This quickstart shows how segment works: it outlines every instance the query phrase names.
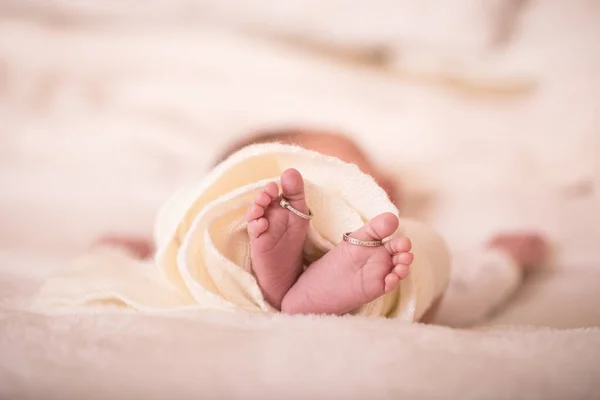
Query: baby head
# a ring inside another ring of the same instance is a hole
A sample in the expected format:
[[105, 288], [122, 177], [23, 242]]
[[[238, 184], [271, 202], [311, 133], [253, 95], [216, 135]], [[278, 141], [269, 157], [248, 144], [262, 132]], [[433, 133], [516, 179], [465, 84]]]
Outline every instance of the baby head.
[[398, 192], [393, 180], [385, 173], [379, 169], [371, 162], [366, 154], [355, 142], [339, 133], [328, 131], [301, 129], [289, 129], [285, 130], [279, 130], [259, 132], [239, 141], [228, 147], [219, 159], [219, 163], [233, 153], [249, 145], [254, 144], [275, 142], [299, 146], [325, 155], [337, 157], [343, 161], [357, 165], [363, 172], [372, 176], [381, 187], [385, 190], [392, 201], [395, 202], [398, 200]]

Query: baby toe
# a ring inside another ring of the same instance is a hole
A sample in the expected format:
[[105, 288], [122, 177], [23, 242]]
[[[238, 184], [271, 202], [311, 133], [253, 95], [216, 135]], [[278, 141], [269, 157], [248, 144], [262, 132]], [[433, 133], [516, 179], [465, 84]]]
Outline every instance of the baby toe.
[[392, 259], [394, 264], [395, 265], [399, 265], [399, 264], [407, 266], [411, 265], [414, 259], [414, 255], [412, 253], [406, 252], [402, 252], [404, 253], [399, 253], [394, 255]]
[[388, 251], [391, 254], [404, 253], [410, 251], [412, 247], [412, 244], [409, 238], [405, 237], [397, 237], [390, 240], [385, 243], [385, 247]]
[[284, 171], [281, 176], [281, 181], [282, 191], [285, 197], [291, 200], [304, 200], [304, 183], [303, 178], [299, 171], [295, 169], [291, 168]]
[[263, 217], [263, 218], [256, 219], [248, 223], [248, 233], [251, 238], [257, 238], [268, 229], [268, 221], [267, 219]]
[[385, 277], [384, 282], [384, 290], [386, 293], [394, 290], [397, 289], [400, 283], [400, 277], [394, 273], [390, 273]]
[[395, 266], [393, 270], [393, 274], [397, 275], [399, 279], [403, 279], [408, 275], [410, 271], [410, 267], [407, 265], [400, 264]]
[[263, 191], [259, 193], [255, 196], [254, 203], [259, 205], [262, 207], [266, 207], [271, 203], [273, 199], [271, 197], [267, 192], [266, 194], [266, 188], [265, 191]]
[[257, 219], [263, 216], [265, 212], [265, 209], [261, 206], [257, 204], [252, 204], [249, 208], [246, 214], [246, 220], [249, 222]]
[[[357, 230], [351, 233], [350, 237], [355, 239], [367, 241], [380, 241], [392, 235], [397, 229], [399, 222], [397, 216], [389, 212], [380, 214], [370, 220]], [[385, 243], [387, 244], [393, 241], [393, 239]]]
[[279, 196], [279, 188], [275, 182], [270, 182], [265, 186], [264, 193], [266, 193], [271, 199], [271, 201], [277, 199]]

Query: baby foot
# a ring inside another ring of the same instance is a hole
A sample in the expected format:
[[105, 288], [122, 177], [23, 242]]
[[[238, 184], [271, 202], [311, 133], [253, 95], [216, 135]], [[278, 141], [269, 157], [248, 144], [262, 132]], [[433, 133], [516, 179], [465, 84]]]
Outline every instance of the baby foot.
[[[298, 216], [279, 205], [279, 189], [275, 183], [268, 183], [262, 192], [258, 194], [246, 214], [250, 239], [252, 267], [264, 297], [273, 307], [280, 309], [282, 300], [289, 289], [295, 283], [302, 271], [302, 255], [303, 245], [308, 231], [309, 221]], [[309, 210], [305, 200], [303, 177], [296, 169], [287, 169], [281, 176], [282, 194], [296, 210], [308, 214]]]
[[[381, 296], [397, 288], [401, 280], [407, 276], [413, 259], [410, 240], [405, 237], [397, 237], [386, 242], [382, 247], [368, 247], [342, 242], [309, 267], [289, 291], [282, 302], [282, 311], [291, 314], [344, 314]], [[381, 240], [395, 233], [399, 223], [397, 217], [390, 213], [384, 213], [374, 218], [350, 236], [365, 241]]]

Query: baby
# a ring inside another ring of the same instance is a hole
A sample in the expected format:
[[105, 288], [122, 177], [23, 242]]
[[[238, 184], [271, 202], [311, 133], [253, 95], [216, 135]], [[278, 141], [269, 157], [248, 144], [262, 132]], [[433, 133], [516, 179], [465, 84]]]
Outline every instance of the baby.
[[[246, 213], [253, 271], [265, 298], [272, 306], [288, 314], [344, 314], [385, 294], [398, 288], [400, 281], [408, 275], [413, 258], [410, 239], [405, 237], [394, 237], [384, 241], [397, 230], [399, 222], [395, 214], [387, 213], [376, 216], [355, 232], [348, 233], [339, 244], [304, 271], [302, 250], [312, 216], [305, 199], [303, 178], [297, 170], [288, 169], [281, 175], [281, 195], [276, 183], [269, 183], [256, 197]], [[329, 132], [298, 130], [286, 130], [259, 134], [233, 145], [222, 155], [221, 160], [240, 149], [251, 144], [273, 142], [296, 145], [355, 164], [364, 172], [372, 176], [397, 205], [400, 201], [399, 191], [390, 178], [371, 163], [366, 155], [354, 142], [343, 136]], [[509, 234], [496, 236], [489, 242], [492, 247], [502, 250], [521, 266], [525, 267], [538, 264], [545, 255], [546, 245], [542, 238], [535, 234]], [[126, 246], [141, 257], [148, 257], [153, 251], [149, 242], [130, 238], [108, 237], [101, 241], [106, 244]]]

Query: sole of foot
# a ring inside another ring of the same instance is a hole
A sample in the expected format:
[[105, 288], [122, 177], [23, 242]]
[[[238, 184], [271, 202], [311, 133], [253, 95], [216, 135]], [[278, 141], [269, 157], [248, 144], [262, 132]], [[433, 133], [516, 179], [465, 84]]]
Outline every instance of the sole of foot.
[[[367, 247], [349, 243], [343, 241], [308, 268], [286, 295], [282, 303], [282, 311], [291, 314], [342, 314], [347, 313], [399, 287], [400, 281], [408, 275], [413, 259], [410, 240], [405, 237], [395, 237], [385, 242], [381, 247]], [[397, 230], [399, 223], [398, 219], [394, 214], [385, 213], [375, 217], [349, 236], [364, 241], [373, 241], [382, 240], [393, 234]]]
[[[265, 298], [273, 307], [280, 309], [282, 300], [290, 288], [296, 281], [303, 270], [302, 253], [304, 242], [308, 231], [309, 221], [304, 219], [279, 205], [279, 189], [276, 183], [269, 183], [256, 197], [246, 213], [246, 219], [248, 223], [248, 233], [250, 237], [252, 268]], [[290, 205], [299, 211], [308, 214], [309, 210], [305, 198], [303, 177], [296, 169], [288, 169], [282, 173], [281, 178], [282, 195], [289, 201]]]

